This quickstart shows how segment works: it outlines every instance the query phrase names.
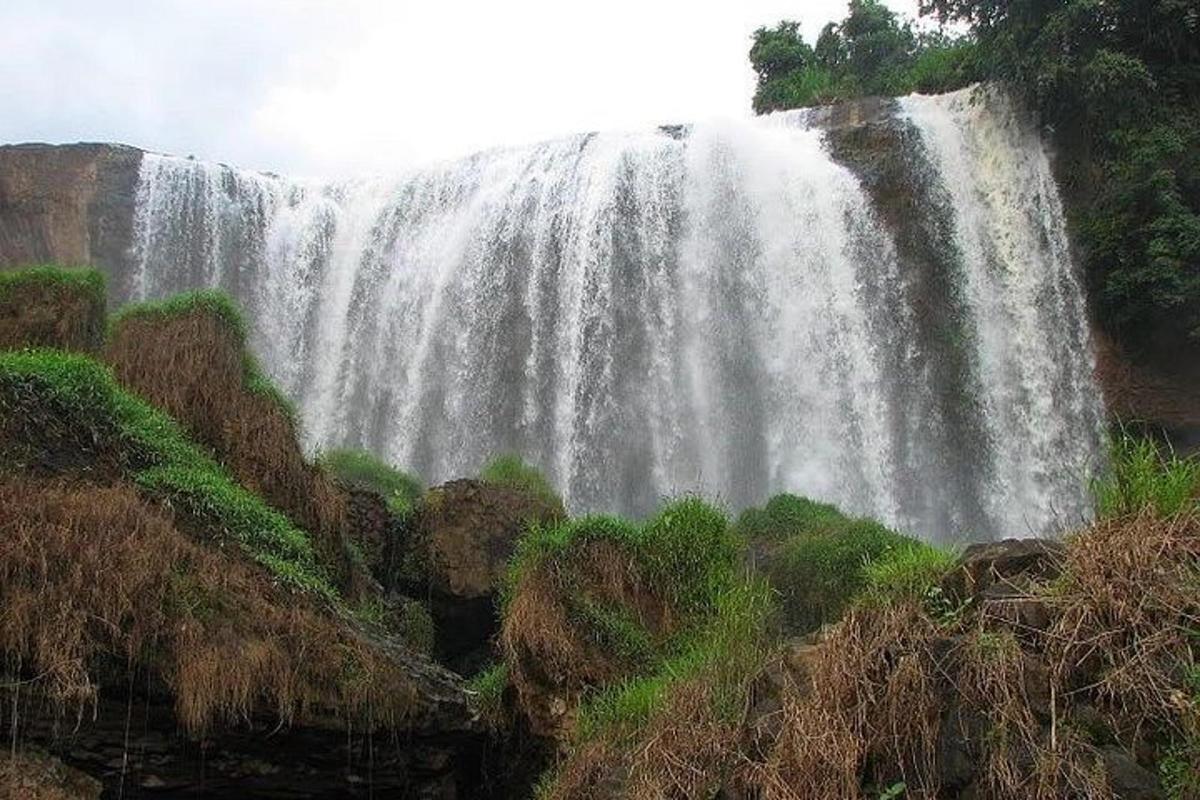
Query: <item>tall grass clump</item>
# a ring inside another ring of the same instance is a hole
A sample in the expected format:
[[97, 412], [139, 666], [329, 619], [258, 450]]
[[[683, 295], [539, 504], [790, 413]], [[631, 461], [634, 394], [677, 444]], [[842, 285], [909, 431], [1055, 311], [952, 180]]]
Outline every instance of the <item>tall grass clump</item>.
[[241, 350], [242, 374], [242, 388], [251, 394], [269, 399], [294, 425], [299, 418], [295, 404], [281, 392], [265, 373], [247, 347], [248, 326], [242, 313], [233, 299], [226, 293], [212, 288], [183, 292], [161, 300], [149, 301], [125, 305], [110, 317], [108, 328], [109, 342], [116, 340], [122, 328], [135, 322], [153, 324], [195, 315], [207, 316], [219, 321], [221, 326], [233, 339], [233, 346]]
[[480, 470], [479, 479], [485, 482], [517, 489], [539, 498], [549, 505], [560, 509], [564, 508], [562, 499], [544, 474], [535, 467], [526, 463], [518, 454], [505, 454], [493, 458]]
[[1164, 518], [1195, 507], [1200, 492], [1200, 459], [1179, 457], [1170, 449], [1161, 447], [1149, 438], [1136, 436], [1123, 429], [1110, 440], [1108, 473], [1092, 483], [1098, 518], [1110, 518], [1136, 514], [1148, 508]]
[[6, 300], [19, 290], [34, 287], [65, 291], [80, 292], [98, 303], [103, 303], [105, 298], [105, 282], [103, 274], [97, 270], [89, 268], [67, 268], [51, 265], [38, 265], [14, 270], [0, 271], [0, 301]]
[[583, 697], [599, 687], [654, 675], [664, 664], [689, 662], [687, 654], [713, 620], [738, 580], [741, 547], [723, 512], [698, 498], [688, 497], [669, 502], [641, 526], [609, 515], [532, 526], [517, 544], [502, 597], [503, 616], [501, 646], [519, 704], [541, 734], [559, 737], [572, 727], [572, 717]]
[[0, 354], [0, 410], [6, 418], [0, 441], [6, 461], [40, 469], [78, 457], [77, 450], [108, 451], [109, 466], [134, 482], [147, 495], [163, 501], [201, 523], [201, 529], [236, 541], [248, 555], [286, 584], [332, 599], [337, 595], [315, 555], [308, 535], [231, 478], [227, 471], [188, 439], [174, 420], [119, 387], [109, 369], [87, 357], [50, 350], [31, 350]]
[[0, 271], [0, 350], [28, 347], [52, 347], [88, 353], [97, 352], [103, 344], [106, 305], [104, 275], [95, 269], [71, 269], [52, 266], [36, 266], [14, 271]]
[[423, 485], [416, 476], [393, 467], [366, 450], [355, 449], [335, 449], [321, 454], [317, 462], [340, 483], [349, 488], [372, 492], [384, 498], [393, 514], [406, 517], [423, 493]]

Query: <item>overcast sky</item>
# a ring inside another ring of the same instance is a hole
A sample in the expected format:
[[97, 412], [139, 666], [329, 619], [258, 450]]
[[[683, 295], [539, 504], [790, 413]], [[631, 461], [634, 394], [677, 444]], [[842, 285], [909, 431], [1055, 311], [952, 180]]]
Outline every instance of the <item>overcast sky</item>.
[[[0, 0], [0, 141], [118, 141], [158, 151], [295, 174], [326, 175], [390, 170], [404, 165], [587, 130], [620, 129], [748, 114], [754, 79], [746, 58], [752, 30], [785, 18], [800, 20], [810, 43], [825, 22], [845, 16], [846, 0], [587, 0], [421, 0], [162, 0], [155, 2], [76, 0]], [[896, 10], [915, 15], [916, 0], [887, 0]]]

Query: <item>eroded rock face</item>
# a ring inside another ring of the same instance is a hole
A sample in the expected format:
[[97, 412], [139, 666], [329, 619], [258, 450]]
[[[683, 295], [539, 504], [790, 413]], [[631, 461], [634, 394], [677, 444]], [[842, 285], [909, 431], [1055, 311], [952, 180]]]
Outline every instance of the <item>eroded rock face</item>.
[[0, 146], [0, 269], [42, 263], [96, 266], [108, 275], [110, 297], [127, 297], [135, 196], [142, 151], [122, 145], [102, 144], [53, 145], [23, 144]]
[[491, 641], [500, 627], [496, 598], [518, 538], [530, 522], [550, 522], [562, 516], [562, 508], [518, 489], [474, 480], [456, 480], [431, 489], [417, 506], [410, 528], [409, 562], [400, 566], [389, 588], [405, 589], [420, 596], [421, 582], [430, 595], [437, 636], [436, 649], [440, 660], [463, 674], [471, 674], [491, 660]]

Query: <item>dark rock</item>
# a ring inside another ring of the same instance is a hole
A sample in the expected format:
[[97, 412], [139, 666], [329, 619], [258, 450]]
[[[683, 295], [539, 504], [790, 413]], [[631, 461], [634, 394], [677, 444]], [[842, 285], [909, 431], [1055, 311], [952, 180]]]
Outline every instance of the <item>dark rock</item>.
[[[355, 727], [339, 714], [315, 710], [288, 725], [275, 718], [255, 714], [243, 723], [216, 729], [199, 741], [181, 735], [170, 697], [158, 682], [145, 679], [115, 682], [92, 710], [77, 720], [73, 714], [64, 720], [33, 704], [18, 714], [20, 742], [36, 744], [104, 784], [106, 796], [133, 798], [265, 798], [390, 797], [455, 800], [478, 797], [484, 732], [458, 677], [396, 644], [378, 643], [406, 666], [417, 693], [412, 713], [395, 726]], [[135, 689], [127, 699], [120, 697], [122, 683]]]
[[1157, 775], [1138, 764], [1136, 760], [1125, 751], [1116, 746], [1108, 746], [1101, 749], [1100, 753], [1109, 782], [1115, 796], [1120, 800], [1164, 800], [1165, 796]]
[[1059, 574], [1064, 551], [1063, 544], [1052, 540], [1034, 539], [1007, 539], [1002, 541], [973, 544], [966, 549], [956, 566], [943, 581], [942, 588], [955, 598], [962, 600], [973, 598], [1003, 602], [1022, 595], [1032, 582], [1051, 580]]
[[561, 506], [515, 488], [473, 480], [457, 480], [429, 490], [414, 511], [406, 556], [388, 586], [419, 596], [429, 593], [436, 634], [435, 652], [440, 660], [462, 674], [472, 674], [492, 660], [492, 640], [500, 628], [496, 599], [518, 539], [530, 523], [555, 521], [563, 516]]

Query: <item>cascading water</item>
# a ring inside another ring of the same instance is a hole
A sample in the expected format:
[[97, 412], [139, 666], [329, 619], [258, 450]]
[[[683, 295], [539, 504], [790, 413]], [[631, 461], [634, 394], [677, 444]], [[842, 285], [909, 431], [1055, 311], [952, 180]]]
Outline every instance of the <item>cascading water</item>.
[[472, 473], [492, 454], [517, 451], [547, 471], [572, 509], [645, 513], [664, 495], [697, 489], [741, 508], [780, 490], [812, 495], [930, 537], [1024, 535], [1076, 520], [1086, 512], [1084, 472], [1096, 455], [1101, 416], [1080, 289], [1072, 270], [1058, 197], [1041, 141], [1000, 94], [981, 91], [900, 101], [896, 121], [914, 132], [914, 158], [930, 177], [932, 214], [943, 214], [947, 240], [937, 291], [956, 298], [955, 312], [931, 323], [915, 275], [862, 181], [830, 155], [824, 134], [804, 111], [670, 132], [584, 135], [520, 149], [490, 152], [390, 179], [324, 185], [303, 184], [191, 160], [145, 155], [138, 188], [132, 293], [141, 299], [199, 286], [223, 286], [242, 301], [254, 322], [253, 346], [286, 393], [298, 401], [311, 446], [362, 445], [435, 481]]

